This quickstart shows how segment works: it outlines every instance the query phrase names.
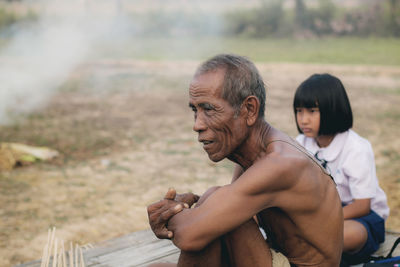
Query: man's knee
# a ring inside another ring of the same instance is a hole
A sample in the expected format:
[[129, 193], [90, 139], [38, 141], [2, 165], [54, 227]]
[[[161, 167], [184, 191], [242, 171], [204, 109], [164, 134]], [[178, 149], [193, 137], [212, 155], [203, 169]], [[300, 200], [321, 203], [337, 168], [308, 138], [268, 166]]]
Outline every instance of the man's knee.
[[196, 205], [197, 206], [201, 205], [207, 198], [220, 188], [220, 186], [215, 186], [210, 188], [201, 196]]

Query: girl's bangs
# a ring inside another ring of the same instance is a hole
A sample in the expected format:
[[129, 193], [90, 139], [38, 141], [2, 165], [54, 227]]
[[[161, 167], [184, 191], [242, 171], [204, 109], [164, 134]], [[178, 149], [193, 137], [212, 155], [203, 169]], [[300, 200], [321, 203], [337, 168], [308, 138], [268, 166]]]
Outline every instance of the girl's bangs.
[[307, 88], [303, 88], [305, 87], [302, 88], [296, 92], [293, 105], [294, 105], [294, 108], [304, 107], [305, 108], [311, 108], [318, 107], [318, 100], [316, 96], [312, 91], [313, 90], [307, 90]]

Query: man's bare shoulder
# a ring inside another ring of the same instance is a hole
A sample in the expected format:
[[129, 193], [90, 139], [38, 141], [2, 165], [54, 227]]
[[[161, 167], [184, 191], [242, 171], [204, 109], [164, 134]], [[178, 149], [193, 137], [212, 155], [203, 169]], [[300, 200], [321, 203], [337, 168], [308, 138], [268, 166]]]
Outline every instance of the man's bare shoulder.
[[263, 165], [271, 167], [272, 164], [278, 173], [279, 171], [282, 175], [285, 174], [293, 174], [292, 171], [299, 175], [299, 170], [303, 170], [308, 168], [312, 168], [318, 165], [312, 160], [310, 155], [295, 141], [292, 139], [287, 138], [282, 140], [274, 140], [268, 144], [265, 155], [259, 159]]
[[283, 140], [275, 141], [270, 143], [267, 148], [266, 153], [261, 156], [248, 170], [250, 178], [254, 178], [258, 180], [260, 190], [269, 189], [266, 191], [274, 190], [289, 193], [304, 192], [309, 191], [318, 190], [327, 185], [330, 179], [324, 172], [321, 166], [320, 166], [311, 158], [312, 156], [308, 154], [293, 140], [288, 138]]
[[302, 152], [290, 144], [282, 142], [275, 142], [268, 147], [268, 150], [257, 159], [252, 166], [245, 171], [239, 180], [246, 181], [247, 184], [255, 184], [258, 190], [268, 193], [282, 191], [287, 191], [299, 182], [299, 177], [304, 176], [304, 172], [307, 172], [313, 166], [310, 166], [311, 160]]

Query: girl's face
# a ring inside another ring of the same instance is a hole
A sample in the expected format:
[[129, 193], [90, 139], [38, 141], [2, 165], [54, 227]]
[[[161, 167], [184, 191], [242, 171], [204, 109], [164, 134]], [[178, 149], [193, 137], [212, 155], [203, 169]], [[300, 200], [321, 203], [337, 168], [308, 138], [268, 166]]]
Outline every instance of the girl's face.
[[296, 109], [296, 120], [299, 127], [304, 134], [305, 136], [313, 138], [319, 137], [318, 136], [320, 125], [320, 112], [318, 107], [308, 108], [303, 107], [299, 107], [297, 108]]

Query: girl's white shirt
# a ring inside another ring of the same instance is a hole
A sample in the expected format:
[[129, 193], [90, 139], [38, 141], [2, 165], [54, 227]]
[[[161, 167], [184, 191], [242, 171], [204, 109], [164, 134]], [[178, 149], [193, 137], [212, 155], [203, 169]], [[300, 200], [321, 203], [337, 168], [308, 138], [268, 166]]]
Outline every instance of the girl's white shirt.
[[326, 147], [319, 147], [315, 139], [306, 136], [302, 134], [298, 135], [296, 139], [299, 143], [314, 155], [318, 154], [318, 159], [327, 161], [327, 168], [336, 182], [339, 195], [343, 204], [349, 204], [355, 199], [360, 199], [371, 198], [371, 209], [384, 219], [386, 220], [389, 214], [389, 209], [386, 195], [380, 187], [376, 173], [374, 154], [370, 142], [356, 134], [352, 129], [342, 133], [336, 134], [331, 143]]

